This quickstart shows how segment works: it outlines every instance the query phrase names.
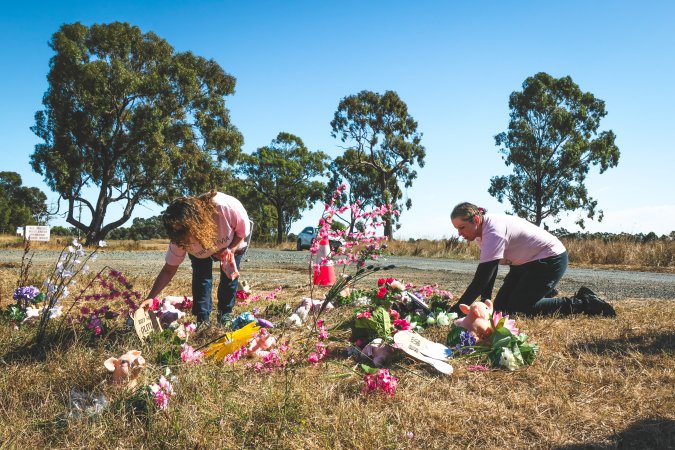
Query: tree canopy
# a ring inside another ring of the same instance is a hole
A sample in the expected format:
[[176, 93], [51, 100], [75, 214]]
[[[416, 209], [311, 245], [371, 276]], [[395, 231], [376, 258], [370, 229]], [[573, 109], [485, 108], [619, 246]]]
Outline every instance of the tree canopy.
[[[43, 142], [37, 145], [30, 159], [33, 169], [45, 177], [46, 184], [68, 202], [67, 222], [85, 233], [87, 242], [97, 241], [129, 219], [135, 206], [144, 201], [153, 201], [161, 204], [178, 195], [196, 194], [215, 186], [224, 173], [223, 165], [234, 163], [244, 139], [230, 121], [224, 98], [234, 92], [235, 78], [228, 74], [214, 61], [185, 52], [177, 52], [164, 40], [153, 33], [142, 33], [139, 28], [125, 23], [116, 22], [87, 27], [78, 23], [64, 25], [53, 35], [50, 45], [56, 54], [50, 59], [49, 86], [43, 98], [44, 110], [36, 112], [33, 130]], [[82, 223], [73, 215], [77, 203], [88, 209], [91, 220], [88, 224]], [[105, 224], [109, 206], [118, 201], [124, 209], [120, 216]], [[92, 198], [87, 197], [87, 187], [93, 188]]]
[[[494, 136], [506, 165], [514, 167], [512, 175], [492, 177], [488, 192], [502, 203], [505, 198], [509, 201], [515, 214], [539, 225], [548, 217], [558, 222], [561, 212], [580, 210], [585, 212], [587, 218], [593, 219], [596, 214], [597, 201], [590, 197], [584, 182], [591, 166], [598, 165], [601, 173], [618, 164], [620, 153], [615, 143], [615, 135], [611, 130], [598, 133], [600, 121], [606, 114], [604, 101], [595, 98], [593, 94], [582, 91], [569, 75], [558, 79], [542, 72], [526, 79], [522, 86], [522, 91], [514, 91], [509, 98], [510, 118], [508, 131]], [[577, 223], [583, 228], [583, 217], [579, 216]], [[598, 211], [598, 220], [602, 220], [602, 211]]]
[[325, 188], [325, 184], [315, 179], [325, 172], [328, 156], [320, 151], [309, 151], [300, 137], [282, 131], [269, 145], [258, 149], [251, 155], [242, 155], [237, 171], [244, 176], [244, 184], [258, 193], [266, 204], [274, 208], [276, 216], [276, 242], [281, 243], [293, 223], [301, 217], [301, 212], [321, 198]]
[[[406, 188], [411, 186], [418, 173], [412, 168], [416, 164], [420, 167], [424, 167], [425, 150], [421, 143], [422, 134], [417, 132], [417, 123], [408, 112], [407, 106], [394, 91], [386, 91], [383, 95], [365, 90], [357, 94], [346, 97], [341, 100], [331, 122], [332, 136], [350, 145], [343, 159], [346, 167], [359, 167], [358, 173], [370, 176], [372, 184], [377, 187], [377, 197], [373, 203], [395, 205], [396, 209], [401, 210], [403, 194], [400, 183]], [[388, 214], [385, 218], [385, 235], [391, 239], [393, 233], [393, 224], [396, 218]], [[413, 203], [409, 198], [405, 205], [409, 209]]]
[[48, 217], [48, 213], [46, 204], [47, 196], [39, 189], [35, 187], [26, 187], [22, 185], [22, 178], [18, 173], [6, 171], [0, 172], [0, 233], [14, 233], [16, 227], [22, 227], [25, 225], [42, 225], [46, 224]]

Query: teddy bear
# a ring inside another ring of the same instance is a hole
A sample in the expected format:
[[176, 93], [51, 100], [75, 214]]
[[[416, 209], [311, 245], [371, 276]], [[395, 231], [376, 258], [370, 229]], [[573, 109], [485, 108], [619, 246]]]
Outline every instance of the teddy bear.
[[478, 301], [473, 302], [470, 306], [465, 304], [460, 304], [459, 307], [462, 313], [466, 314], [466, 316], [460, 319], [455, 320], [454, 324], [463, 328], [472, 333], [480, 340], [487, 338], [492, 333], [492, 325], [490, 319], [493, 309], [493, 305], [490, 299], [486, 299], [484, 302]]
[[141, 371], [145, 366], [145, 359], [141, 356], [141, 352], [137, 350], [131, 350], [117, 358], [111, 357], [104, 362], [104, 366], [112, 373], [112, 384], [121, 387], [124, 385], [129, 389], [135, 388], [137, 384], [137, 379]]

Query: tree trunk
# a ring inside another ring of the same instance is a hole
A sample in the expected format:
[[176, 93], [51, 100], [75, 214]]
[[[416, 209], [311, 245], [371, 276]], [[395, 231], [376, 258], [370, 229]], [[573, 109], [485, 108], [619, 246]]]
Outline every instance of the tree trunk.
[[277, 244], [281, 244], [283, 240], [284, 226], [283, 217], [283, 213], [281, 209], [277, 207], [277, 237], [276, 242]]

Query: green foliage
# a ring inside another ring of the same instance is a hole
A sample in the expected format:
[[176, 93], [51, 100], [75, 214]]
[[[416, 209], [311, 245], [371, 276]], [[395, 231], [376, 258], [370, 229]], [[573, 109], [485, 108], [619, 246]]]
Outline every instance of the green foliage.
[[300, 138], [289, 133], [281, 132], [269, 146], [259, 148], [251, 155], [242, 155], [237, 171], [244, 176], [243, 183], [252, 190], [258, 193], [263, 202], [274, 210], [276, 221], [276, 231], [277, 243], [281, 243], [288, 232], [292, 223], [300, 218], [302, 211], [310, 207], [321, 198], [325, 185], [314, 178], [323, 175], [328, 157], [325, 153], [319, 151], [313, 152], [308, 150]]
[[[584, 211], [587, 218], [594, 219], [598, 202], [589, 196], [584, 182], [591, 165], [599, 165], [601, 173], [618, 164], [620, 153], [615, 143], [615, 135], [611, 130], [598, 133], [600, 121], [606, 114], [604, 101], [597, 99], [590, 93], [582, 91], [569, 76], [557, 79], [543, 72], [526, 79], [523, 84], [523, 90], [512, 93], [509, 100], [510, 115], [509, 130], [495, 136], [495, 141], [507, 166], [513, 166], [513, 173], [508, 176], [497, 176], [492, 178], [489, 193], [501, 202], [508, 199], [515, 214], [539, 225], [545, 219], [550, 217], [557, 222], [562, 212], [579, 210]], [[577, 223], [583, 227], [583, 218], [579, 216]], [[602, 220], [603, 213], [599, 211], [598, 220]]]
[[[411, 187], [417, 173], [413, 168], [414, 164], [424, 167], [425, 148], [421, 145], [421, 133], [417, 133], [417, 123], [408, 113], [407, 106], [394, 91], [387, 91], [382, 95], [369, 91], [363, 91], [358, 94], [349, 96], [342, 99], [331, 123], [333, 137], [338, 137], [343, 142], [349, 142], [351, 146], [335, 166], [349, 183], [354, 191], [352, 200], [363, 198], [372, 200], [372, 204], [396, 204], [396, 210], [402, 210], [403, 191], [398, 183], [402, 183], [405, 188]], [[391, 239], [396, 218], [389, 215], [385, 219], [385, 235]], [[405, 205], [409, 209], [413, 203], [409, 198]]]
[[167, 236], [160, 216], [154, 216], [148, 219], [138, 218], [134, 219], [131, 226], [124, 228], [123, 227], [110, 231], [109, 238], [111, 239], [126, 240], [124, 239], [137, 240], [160, 239], [168, 237]]
[[[224, 98], [234, 92], [235, 80], [215, 62], [186, 52], [177, 52], [164, 40], [153, 33], [142, 33], [139, 28], [125, 23], [116, 22], [87, 27], [79, 23], [63, 25], [49, 43], [56, 54], [50, 59], [49, 87], [43, 99], [44, 110], [36, 112], [33, 131], [43, 142], [37, 145], [31, 159], [32, 168], [44, 177], [48, 185], [69, 203], [67, 222], [85, 233], [87, 242], [96, 242], [129, 220], [135, 206], [143, 201], [166, 202], [177, 195], [196, 194], [218, 185], [228, 172], [221, 167], [225, 163], [232, 164], [238, 156], [243, 138], [230, 121]], [[119, 201], [123, 207], [122, 216], [103, 225], [109, 206]], [[74, 218], [74, 210], [79, 204], [87, 209], [92, 220], [88, 225]], [[87, 185], [99, 189], [94, 200], [84, 198]]]
[[363, 337], [367, 338], [368, 342], [375, 338], [381, 338], [386, 341], [386, 340], [390, 339], [393, 328], [388, 311], [381, 307], [377, 307], [372, 313], [371, 317], [359, 317], [354, 320], [354, 336]]
[[45, 194], [37, 188], [22, 186], [22, 179], [20, 175], [14, 172], [2, 171], [0, 174], [0, 233], [13, 233], [17, 227], [21, 227], [28, 225], [45, 224], [48, 218], [47, 208], [45, 203], [47, 198]]

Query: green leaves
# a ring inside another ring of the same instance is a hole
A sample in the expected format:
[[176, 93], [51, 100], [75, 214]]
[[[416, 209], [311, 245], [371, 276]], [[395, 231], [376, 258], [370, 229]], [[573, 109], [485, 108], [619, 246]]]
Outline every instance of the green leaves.
[[365, 331], [366, 336], [370, 339], [378, 337], [386, 340], [390, 338], [393, 328], [388, 311], [381, 307], [377, 307], [372, 313], [371, 318], [363, 317], [359, 317], [355, 319], [354, 327], [355, 329]]
[[277, 242], [282, 243], [292, 223], [300, 217], [302, 211], [312, 206], [322, 195], [326, 186], [314, 178], [323, 175], [329, 157], [321, 151], [313, 152], [307, 149], [300, 137], [282, 131], [269, 146], [259, 148], [251, 155], [242, 155], [237, 170], [239, 174], [244, 176], [244, 183], [258, 194], [263, 201], [273, 208], [276, 213]]
[[[510, 118], [508, 131], [495, 135], [495, 141], [506, 165], [514, 168], [511, 175], [493, 177], [488, 192], [500, 201], [508, 200], [515, 214], [539, 225], [546, 218], [555, 218], [563, 212], [581, 209], [590, 219], [595, 217], [597, 202], [589, 196], [584, 183], [591, 165], [600, 165], [600, 173], [618, 164], [620, 153], [615, 143], [615, 135], [611, 130], [598, 133], [600, 121], [606, 114], [604, 102], [581, 90], [569, 76], [557, 79], [545, 73], [539, 73], [524, 80], [522, 91], [513, 92], [509, 98]], [[583, 219], [577, 221], [583, 228]], [[597, 220], [602, 219], [601, 211]]]
[[[54, 34], [50, 44], [55, 53], [50, 62], [49, 87], [43, 99], [44, 110], [37, 112], [33, 131], [44, 142], [37, 144], [30, 160], [34, 170], [45, 177], [45, 181], [68, 202], [70, 224], [86, 233], [88, 241], [96, 241], [128, 220], [135, 206], [146, 199], [162, 203], [175, 196], [201, 193], [221, 183], [226, 165], [232, 164], [238, 156], [243, 139], [230, 120], [224, 97], [234, 93], [235, 80], [213, 61], [185, 52], [177, 52], [164, 40], [152, 33], [142, 33], [139, 28], [125, 23], [116, 22], [87, 27], [77, 23], [64, 25]], [[121, 201], [123, 212], [120, 218], [104, 220], [109, 204]], [[76, 220], [73, 212], [80, 204], [88, 210], [92, 222], [86, 224]], [[97, 202], [82, 197], [83, 187], [92, 185], [99, 189]]]
[[[332, 136], [350, 144], [351, 148], [346, 150], [343, 158], [334, 167], [344, 171], [343, 176], [357, 192], [351, 194], [355, 198], [363, 198], [374, 204], [393, 204], [399, 202], [404, 196], [399, 184], [410, 187], [417, 174], [413, 168], [414, 164], [424, 167], [425, 150], [421, 143], [421, 134], [417, 132], [417, 123], [408, 113], [407, 106], [395, 91], [386, 91], [383, 95], [365, 90], [357, 94], [346, 97], [341, 100], [331, 122]], [[392, 238], [392, 225], [396, 219], [388, 215], [385, 219], [385, 236]], [[375, 189], [364, 184], [366, 178]], [[405, 207], [410, 208], [412, 202], [407, 202]], [[400, 210], [402, 205], [397, 205], [396, 209]]]

